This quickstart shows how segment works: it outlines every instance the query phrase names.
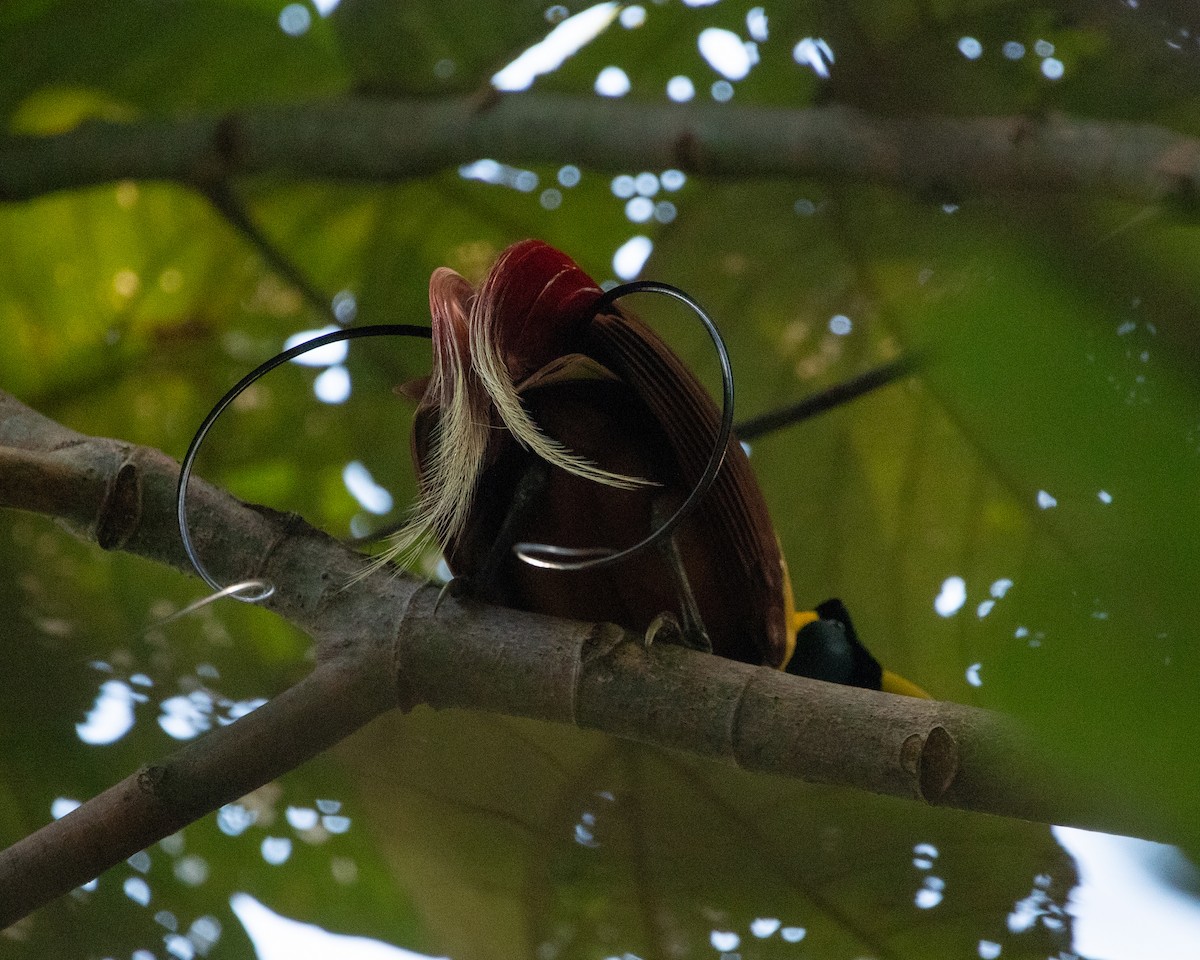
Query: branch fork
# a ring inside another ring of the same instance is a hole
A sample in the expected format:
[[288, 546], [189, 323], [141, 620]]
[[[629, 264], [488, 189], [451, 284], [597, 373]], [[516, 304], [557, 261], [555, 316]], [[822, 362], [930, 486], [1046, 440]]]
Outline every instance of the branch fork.
[[[1013, 722], [990, 711], [829, 684], [665, 644], [650, 645], [612, 625], [581, 623], [446, 598], [435, 611], [436, 589], [407, 576], [377, 570], [352, 583], [370, 561], [295, 517], [245, 504], [197, 479], [191, 500], [195, 542], [227, 583], [249, 574], [269, 580], [279, 589], [263, 603], [316, 640], [316, 666], [306, 678], [231, 725], [215, 728], [163, 760], [144, 767], [70, 813], [0, 853], [0, 929], [184, 826], [321, 753], [388, 709], [468, 709], [577, 725], [649, 745], [702, 755], [755, 771], [850, 787], [943, 806], [1038, 821], [1140, 833], [1139, 825], [1101, 792], [1066, 777]], [[84, 539], [186, 570], [173, 510], [178, 464], [155, 450], [75, 433], [0, 392], [0, 505], [56, 517]]]

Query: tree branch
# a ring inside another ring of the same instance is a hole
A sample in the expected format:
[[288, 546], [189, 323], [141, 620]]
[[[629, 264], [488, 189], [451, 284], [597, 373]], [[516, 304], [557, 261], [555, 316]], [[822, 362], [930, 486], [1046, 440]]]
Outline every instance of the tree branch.
[[565, 159], [603, 172], [673, 167], [715, 178], [839, 176], [901, 187], [945, 201], [980, 192], [1019, 190], [1045, 193], [1089, 190], [1135, 201], [1192, 200], [1200, 191], [1200, 140], [1161, 127], [1075, 119], [1067, 116], [971, 118], [939, 116], [881, 117], [839, 104], [795, 110], [708, 104], [677, 105], [529, 93], [501, 96], [495, 106], [483, 110], [473, 98], [403, 101], [352, 99], [284, 106], [266, 106], [228, 115], [127, 123], [91, 120], [62, 135], [0, 138], [0, 200], [25, 200], [51, 192], [132, 178], [210, 184], [234, 174], [271, 173], [309, 179], [404, 180], [488, 156], [516, 163], [560, 163]]
[[[368, 561], [296, 518], [242, 503], [198, 479], [192, 492], [194, 539], [216, 576], [227, 582], [251, 576], [270, 580], [278, 589], [265, 604], [310, 634], [317, 643], [317, 667], [308, 678], [228, 727], [218, 728], [0, 853], [0, 928], [186, 824], [305, 761], [392, 707], [464, 708], [580, 725], [655, 746], [689, 751], [750, 769], [1022, 819], [1141, 833], [1143, 825], [1094, 787], [1064, 776], [1011, 721], [987, 711], [827, 684], [667, 645], [649, 647], [615, 626], [580, 623], [448, 600], [434, 613], [434, 590], [405, 576], [377, 572], [347, 587]], [[75, 433], [0, 393], [0, 506], [50, 514], [87, 539], [184, 569], [186, 562], [174, 524], [174, 491], [179, 466], [157, 451]]]
[[340, 326], [341, 322], [334, 311], [330, 297], [317, 289], [300, 267], [283, 250], [270, 240], [264, 231], [253, 219], [248, 209], [225, 179], [203, 185], [203, 193], [217, 211], [259, 254], [267, 265], [295, 288], [313, 308], [321, 314], [331, 325]]
[[845, 404], [916, 372], [924, 358], [918, 353], [910, 353], [890, 362], [870, 369], [856, 376], [827, 388], [809, 394], [796, 403], [777, 408], [746, 419], [736, 424], [734, 430], [739, 439], [746, 441], [759, 438], [774, 431], [797, 424]]
[[146, 766], [82, 805], [73, 813], [51, 823], [0, 853], [0, 925], [1, 929], [197, 819], [289, 771], [338, 742], [394, 704], [380, 687], [390, 689], [388, 664], [376, 662], [373, 674], [368, 659], [320, 664], [308, 677], [232, 725], [215, 728], [201, 740], [191, 742], [161, 763]]

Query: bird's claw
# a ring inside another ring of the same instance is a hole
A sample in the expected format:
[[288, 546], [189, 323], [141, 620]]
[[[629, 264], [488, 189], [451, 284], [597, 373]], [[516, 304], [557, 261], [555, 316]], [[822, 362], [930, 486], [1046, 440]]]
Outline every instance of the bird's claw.
[[682, 629], [676, 617], [667, 611], [657, 615], [646, 628], [643, 639], [643, 647], [648, 650], [654, 642], [680, 643], [682, 636]]
[[669, 612], [662, 612], [653, 619], [646, 629], [643, 640], [643, 645], [647, 650], [655, 642], [669, 643], [703, 652], [712, 653], [711, 641], [703, 628], [696, 625], [682, 625], [677, 617]]
[[442, 586], [435, 601], [432, 612], [435, 616], [439, 607], [445, 597], [450, 596], [458, 599], [472, 595], [472, 583], [470, 578], [465, 576], [454, 576]]

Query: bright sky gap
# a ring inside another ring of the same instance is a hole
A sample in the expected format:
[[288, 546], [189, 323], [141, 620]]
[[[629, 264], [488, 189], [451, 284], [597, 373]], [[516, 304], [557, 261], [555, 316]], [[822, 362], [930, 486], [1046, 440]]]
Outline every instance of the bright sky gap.
[[540, 42], [529, 48], [492, 77], [493, 86], [499, 90], [511, 92], [528, 89], [537, 77], [556, 70], [567, 59], [602, 33], [618, 16], [620, 5], [615, 2], [605, 2], [589, 8], [561, 22]]

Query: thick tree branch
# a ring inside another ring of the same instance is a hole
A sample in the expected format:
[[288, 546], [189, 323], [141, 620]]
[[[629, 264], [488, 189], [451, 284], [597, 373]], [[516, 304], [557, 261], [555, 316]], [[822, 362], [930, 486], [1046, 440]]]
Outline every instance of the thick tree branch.
[[[392, 707], [463, 708], [577, 724], [641, 742], [723, 759], [745, 768], [1011, 817], [1140, 833], [1142, 827], [1099, 792], [1063, 775], [1012, 722], [988, 711], [831, 685], [665, 645], [648, 648], [616, 627], [578, 623], [448, 600], [434, 613], [435, 591], [406, 577], [378, 572], [347, 588], [366, 560], [298, 519], [241, 503], [212, 486], [194, 480], [194, 538], [216, 576], [228, 582], [251, 576], [268, 579], [279, 587], [266, 604], [310, 634], [317, 642], [317, 666], [311, 676], [232, 725], [212, 731], [159, 764], [147, 767], [0, 854], [0, 928], [211, 810], [298, 765]], [[84, 538], [183, 568], [186, 563], [175, 527], [173, 497], [178, 465], [159, 452], [77, 434], [0, 393], [0, 505], [54, 515]]]
[[506, 95], [487, 110], [472, 99], [393, 101], [354, 99], [284, 106], [265, 106], [235, 114], [133, 123], [90, 121], [60, 135], [0, 139], [0, 200], [26, 200], [46, 193], [132, 178], [211, 184], [231, 175], [266, 172], [309, 179], [404, 180], [488, 156], [514, 163], [575, 163], [604, 172], [673, 167], [708, 176], [725, 178], [835, 176], [902, 187], [945, 201], [976, 193], [1014, 190], [1045, 192], [1093, 191], [1137, 201], [1192, 200], [1200, 193], [1200, 140], [1161, 127], [1084, 120], [1064, 116], [972, 118], [936, 116], [882, 117], [841, 105], [788, 109], [709, 104], [680, 105], [536, 94]]

